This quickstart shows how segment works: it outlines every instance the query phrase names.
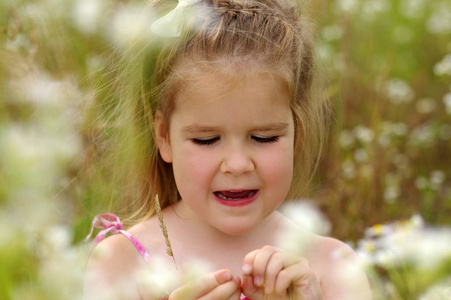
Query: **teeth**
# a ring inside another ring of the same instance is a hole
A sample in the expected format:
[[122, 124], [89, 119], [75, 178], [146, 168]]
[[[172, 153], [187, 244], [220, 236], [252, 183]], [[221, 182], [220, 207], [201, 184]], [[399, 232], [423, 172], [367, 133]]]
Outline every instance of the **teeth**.
[[240, 191], [236, 192], [234, 191], [230, 191], [216, 192], [215, 194], [220, 198], [226, 200], [238, 200], [248, 198], [253, 196], [256, 192], [256, 190], [250, 190], [246, 191]]

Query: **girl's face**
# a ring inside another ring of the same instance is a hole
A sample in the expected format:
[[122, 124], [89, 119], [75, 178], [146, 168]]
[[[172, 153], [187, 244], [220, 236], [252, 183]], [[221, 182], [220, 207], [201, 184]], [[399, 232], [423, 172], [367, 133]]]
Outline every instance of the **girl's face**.
[[[255, 228], [283, 202], [289, 190], [293, 173], [294, 125], [288, 90], [281, 82], [264, 73], [235, 80], [209, 72], [203, 72], [199, 77], [189, 80], [177, 97], [175, 108], [170, 120], [168, 136], [159, 134], [160, 153], [165, 161], [172, 163], [176, 182], [182, 199], [180, 203], [188, 218], [202, 225], [229, 234], [243, 234]], [[157, 135], [164, 120], [157, 116]]]

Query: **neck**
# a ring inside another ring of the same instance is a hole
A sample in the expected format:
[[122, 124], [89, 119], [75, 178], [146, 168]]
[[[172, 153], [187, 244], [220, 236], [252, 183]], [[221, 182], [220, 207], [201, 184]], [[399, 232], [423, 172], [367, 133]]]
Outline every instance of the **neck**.
[[206, 226], [205, 222], [183, 213], [183, 203], [178, 203], [164, 211], [165, 222], [167, 223], [168, 231], [170, 237], [176, 259], [179, 266], [188, 266], [194, 261], [205, 261], [212, 269], [210, 270], [229, 269], [235, 274], [241, 274], [241, 268], [244, 257], [249, 253], [266, 245], [276, 245], [277, 233], [281, 227], [286, 225], [285, 219], [278, 211], [274, 212], [267, 217], [254, 228], [242, 234], [237, 235], [233, 235], [223, 232], [212, 226]]
[[248, 231], [241, 234], [229, 234], [207, 224], [201, 220], [196, 219], [187, 212], [183, 202], [179, 202], [172, 207], [172, 223], [178, 228], [183, 228], [183, 234], [182, 239], [191, 241], [191, 244], [196, 243], [203, 245], [211, 245], [211, 247], [226, 247], [230, 249], [236, 246], [245, 247], [254, 247], [258, 245], [274, 244], [274, 234], [283, 218], [281, 214], [276, 211], [271, 214], [255, 227]]

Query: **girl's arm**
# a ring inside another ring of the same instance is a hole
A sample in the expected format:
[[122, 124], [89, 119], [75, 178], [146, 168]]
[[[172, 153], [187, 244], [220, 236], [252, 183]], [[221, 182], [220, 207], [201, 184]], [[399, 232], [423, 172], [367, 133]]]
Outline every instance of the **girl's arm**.
[[124, 299], [137, 300], [141, 299], [136, 278], [137, 270], [143, 266], [143, 259], [125, 236], [118, 234], [109, 237], [98, 244], [94, 249], [87, 264], [84, 285], [83, 300], [106, 299]]
[[317, 262], [322, 287], [325, 299], [349, 300], [368, 300], [372, 299], [370, 286], [366, 274], [353, 249], [344, 243], [335, 239], [323, 237], [318, 252], [324, 259]]

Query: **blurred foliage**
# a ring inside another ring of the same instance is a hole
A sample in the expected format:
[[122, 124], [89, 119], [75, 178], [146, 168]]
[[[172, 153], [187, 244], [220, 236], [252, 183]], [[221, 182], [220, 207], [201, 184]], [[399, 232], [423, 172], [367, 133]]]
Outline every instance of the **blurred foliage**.
[[450, 106], [451, 80], [451, 45], [451, 20], [447, 17], [451, 12], [451, 4], [447, 1], [397, 0], [393, 1], [377, 0], [371, 1], [341, 0], [337, 1], [314, 1], [314, 18], [318, 23], [319, 52], [323, 69], [335, 93], [330, 96], [336, 110], [336, 125], [332, 130], [329, 148], [315, 184], [317, 193], [314, 197], [333, 222], [333, 235], [344, 240], [358, 240], [366, 227], [391, 220], [407, 218], [419, 212], [429, 224], [451, 225], [451, 167], [451, 110]]
[[[124, 22], [124, 12], [136, 1], [76, 0], [1, 0], [0, 6], [0, 299], [76, 299], [80, 290], [78, 278], [87, 251], [80, 241], [88, 233], [92, 216], [109, 209], [108, 199], [96, 174], [109, 171], [89, 168], [103, 150], [97, 140], [108, 136], [108, 131], [98, 131], [96, 114], [105, 109], [101, 100], [115, 93], [107, 87], [99, 90], [98, 79], [109, 71], [107, 51], [120, 47], [122, 42], [133, 42], [133, 31], [140, 27]], [[334, 107], [336, 121], [331, 130], [329, 146], [313, 184], [314, 192], [311, 196], [332, 221], [332, 235], [343, 240], [356, 242], [362, 239], [366, 230], [375, 224], [421, 215], [427, 224], [438, 226], [451, 226], [451, 62], [451, 2], [447, 0], [315, 0], [308, 2], [309, 17], [316, 26], [321, 77], [327, 82], [325, 90]], [[423, 286], [412, 294], [406, 294], [411, 287], [399, 288], [405, 293], [394, 299], [412, 299], [427, 289]], [[385, 281], [382, 290], [390, 290], [403, 285], [393, 280], [392, 286]], [[48, 279], [52, 274], [56, 276], [54, 281]]]

